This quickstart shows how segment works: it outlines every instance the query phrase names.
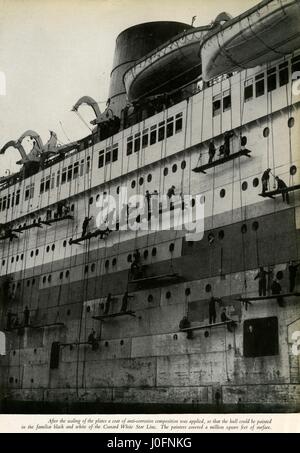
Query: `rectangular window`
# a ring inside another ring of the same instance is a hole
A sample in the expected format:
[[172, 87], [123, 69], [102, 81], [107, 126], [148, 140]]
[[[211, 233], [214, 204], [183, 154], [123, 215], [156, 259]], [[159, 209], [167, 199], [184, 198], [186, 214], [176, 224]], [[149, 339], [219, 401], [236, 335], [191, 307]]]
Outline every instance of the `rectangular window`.
[[221, 113], [221, 95], [218, 95], [213, 97], [213, 105], [212, 103], [213, 111], [213, 118]]
[[141, 137], [140, 139], [141, 134], [140, 133], [136, 133], [138, 134], [135, 134], [134, 145], [134, 152], [138, 152], [140, 150], [141, 142]]
[[267, 318], [263, 318], [251, 319], [244, 321], [243, 341], [244, 357], [257, 357], [278, 355], [279, 351], [278, 342], [278, 321], [277, 317], [269, 317]]
[[28, 200], [30, 195], [30, 186], [26, 186], [25, 189], [25, 200]]
[[8, 194], [7, 201], [7, 209], [11, 208], [10, 207], [11, 196], [12, 195]]
[[246, 102], [252, 99], [253, 97], [253, 78], [252, 78], [245, 81], [244, 92], [244, 102]]
[[20, 190], [17, 190], [16, 195], [16, 200], [15, 204], [18, 205], [19, 205], [20, 199]]
[[223, 112], [227, 111], [227, 110], [231, 109], [231, 95], [230, 90], [225, 90], [223, 94]]
[[2, 206], [2, 210], [3, 212], [6, 208], [7, 197], [5, 195], [3, 198]]
[[41, 179], [40, 188], [40, 194], [44, 193], [45, 187], [45, 183], [44, 178]]
[[30, 198], [33, 198], [34, 196], [34, 183], [30, 185]]
[[50, 189], [50, 175], [46, 177], [45, 184], [45, 191], [49, 191]]
[[84, 170], [84, 160], [82, 159], [80, 163], [80, 176], [83, 176]]
[[118, 144], [114, 144], [116, 145], [113, 145], [112, 154], [112, 162], [114, 162], [118, 160]]
[[165, 136], [165, 122], [163, 121], [159, 123], [158, 134], [158, 141], [160, 141], [164, 140]]
[[142, 148], [146, 148], [148, 145], [148, 129], [145, 129], [142, 133]]
[[277, 84], [277, 80], [276, 67], [272, 68], [267, 71], [267, 91], [270, 92], [276, 89]]
[[13, 192], [12, 194], [11, 203], [12, 208], [13, 207], [15, 203], [15, 192]]
[[79, 162], [75, 162], [74, 164], [73, 173], [73, 179], [76, 179], [78, 177], [79, 173]]
[[100, 150], [99, 152], [98, 163], [98, 168], [102, 168], [104, 165], [104, 150]]
[[2, 198], [0, 198], [0, 212], [2, 209]]
[[183, 125], [183, 113], [178, 113], [180, 114], [176, 114], [175, 129], [175, 133], [180, 133], [178, 132], [182, 131]]
[[167, 119], [167, 128], [166, 133], [167, 137], [169, 137], [173, 136], [174, 132], [174, 117], [171, 117]]
[[293, 58], [292, 57], [291, 63], [292, 61], [292, 73], [298, 71], [300, 71], [300, 55], [297, 56]]
[[150, 145], [152, 145], [156, 143], [157, 135], [157, 125], [153, 125], [155, 126], [151, 126], [150, 131]]
[[86, 173], [90, 173], [89, 172], [91, 168], [91, 165], [90, 156], [88, 156], [86, 160]]
[[132, 154], [133, 150], [133, 140], [132, 142], [133, 137], [131, 136], [127, 138], [127, 153], [126, 151], [127, 156]]
[[55, 174], [54, 172], [51, 176], [51, 188], [52, 190], [55, 186]]
[[280, 87], [288, 84], [289, 80], [289, 73], [288, 62], [285, 62], [279, 65], [279, 85]]
[[264, 73], [261, 73], [255, 77], [256, 85], [255, 84], [256, 92], [256, 97], [260, 97], [260, 96], [264, 95], [265, 89]]
[[111, 162], [111, 148], [109, 147], [110, 148], [106, 148], [105, 159], [105, 165], [106, 165]]
[[61, 184], [64, 184], [66, 182], [67, 174], [67, 169], [66, 167], [62, 169], [62, 171]]
[[71, 181], [72, 177], [73, 169], [73, 165], [69, 165], [68, 167], [67, 176], [67, 180], [68, 182]]

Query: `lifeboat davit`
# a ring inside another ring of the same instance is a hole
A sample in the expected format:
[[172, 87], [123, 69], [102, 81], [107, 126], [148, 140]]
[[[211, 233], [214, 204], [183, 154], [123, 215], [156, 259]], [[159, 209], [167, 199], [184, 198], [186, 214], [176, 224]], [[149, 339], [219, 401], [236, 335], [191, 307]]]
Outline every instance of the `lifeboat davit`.
[[202, 64], [202, 78], [207, 81], [222, 74], [253, 67], [275, 60], [294, 51], [300, 47], [300, 0], [265, 0], [236, 18], [226, 22], [226, 24], [207, 34], [202, 43], [200, 52]]
[[174, 38], [156, 49], [140, 60], [124, 74], [124, 82], [129, 101], [133, 101], [142, 97], [154, 95], [160, 93], [168, 92], [193, 80], [201, 74], [201, 61], [199, 57], [199, 47], [204, 37], [210, 29], [210, 26], [204, 26], [190, 29], [178, 35]]

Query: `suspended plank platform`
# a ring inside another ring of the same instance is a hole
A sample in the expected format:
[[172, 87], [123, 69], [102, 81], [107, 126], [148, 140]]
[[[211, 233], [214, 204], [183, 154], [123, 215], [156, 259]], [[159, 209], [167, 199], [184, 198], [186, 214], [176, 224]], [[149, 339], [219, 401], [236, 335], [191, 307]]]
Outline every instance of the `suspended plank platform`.
[[3, 235], [5, 236], [0, 236], [0, 241], [2, 241], [8, 239], [13, 240], [11, 239], [16, 239], [19, 237], [15, 234], [12, 233], [8, 234]]
[[71, 215], [68, 215], [64, 216], [47, 220], [42, 221], [39, 223], [49, 226], [52, 224], [65, 220], [72, 220], [75, 218]]
[[248, 297], [243, 297], [236, 299], [237, 301], [244, 302], [258, 301], [265, 300], [270, 300], [274, 299], [291, 297], [300, 296], [300, 293], [298, 292], [294, 292], [296, 293], [284, 293], [276, 294], [268, 296], [262, 296], [252, 297], [254, 296]]
[[221, 165], [229, 161], [231, 161], [240, 157], [245, 156], [249, 158], [251, 157], [250, 155], [251, 151], [247, 149], [244, 149], [229, 155], [230, 156], [223, 157], [212, 162], [198, 167], [196, 167], [192, 170], [197, 173], [202, 173], [206, 174], [206, 171], [211, 168]]
[[33, 223], [29, 225], [25, 225], [15, 229], [12, 229], [12, 232], [16, 233], [20, 233], [27, 230], [34, 228], [42, 228], [42, 226], [41, 222], [33, 222]]
[[142, 284], [150, 282], [160, 281], [160, 282], [164, 281], [168, 281], [173, 280], [178, 281], [182, 278], [181, 277], [178, 273], [173, 273], [171, 274], [161, 274], [159, 275], [146, 277], [128, 281], [129, 284]]
[[99, 320], [99, 321], [103, 321], [103, 320], [117, 317], [126, 316], [136, 317], [135, 312], [133, 311], [123, 311], [125, 312], [120, 312], [107, 315], [97, 316], [93, 316], [92, 319]]
[[99, 236], [103, 239], [107, 237], [107, 236], [113, 231], [108, 228], [104, 230], [97, 229], [95, 232], [86, 234], [86, 235], [77, 239], [70, 239], [69, 242], [70, 245], [75, 244], [79, 244], [86, 241]]
[[286, 188], [274, 190], [275, 191], [268, 191], [260, 194], [258, 195], [262, 197], [265, 198], [267, 197], [275, 199], [275, 196], [281, 194], [290, 192], [295, 191], [300, 189], [300, 184], [292, 186]]
[[231, 324], [234, 326], [236, 323], [236, 321], [232, 320], [228, 321], [211, 324], [203, 325], [180, 329], [180, 332], [186, 332], [198, 330], [206, 330], [210, 328], [216, 328], [224, 326], [228, 326], [226, 325]]

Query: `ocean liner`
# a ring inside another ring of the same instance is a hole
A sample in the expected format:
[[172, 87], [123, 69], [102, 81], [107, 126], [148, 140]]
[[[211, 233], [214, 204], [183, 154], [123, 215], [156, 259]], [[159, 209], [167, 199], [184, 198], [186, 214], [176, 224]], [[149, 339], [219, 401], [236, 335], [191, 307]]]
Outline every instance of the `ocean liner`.
[[[45, 145], [37, 132], [28, 129], [20, 138], [1, 144], [1, 155], [16, 147], [20, 155], [20, 172], [0, 177], [0, 286], [0, 388], [1, 412], [116, 412], [294, 412], [300, 409], [300, 363], [299, 359], [300, 301], [300, 175], [300, 0], [266, 0], [235, 18], [222, 11], [210, 24], [198, 27], [178, 22], [148, 22], [126, 29], [117, 38], [106, 108], [102, 111], [91, 97], [83, 96], [72, 108], [78, 116], [83, 103], [91, 106], [95, 115], [89, 136], [59, 147], [54, 131]], [[187, 210], [200, 231], [175, 226], [175, 220]], [[23, 142], [26, 137], [32, 140], [32, 150], [26, 154]]]

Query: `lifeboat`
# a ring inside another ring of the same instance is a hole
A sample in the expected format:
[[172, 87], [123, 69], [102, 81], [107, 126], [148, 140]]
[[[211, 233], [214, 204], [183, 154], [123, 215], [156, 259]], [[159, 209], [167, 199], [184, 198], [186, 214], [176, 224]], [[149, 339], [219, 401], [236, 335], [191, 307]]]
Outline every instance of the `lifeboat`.
[[202, 43], [200, 52], [202, 64], [202, 78], [207, 81], [223, 74], [253, 67], [275, 60], [294, 51], [300, 47], [300, 0], [265, 0], [254, 7], [207, 34]]
[[153, 51], [141, 59], [125, 73], [123, 78], [127, 94], [129, 101], [137, 100], [142, 97], [149, 96], [170, 91], [180, 86], [193, 80], [201, 75], [201, 61], [199, 57], [199, 47], [204, 37], [210, 29], [210, 25], [205, 27], [199, 27], [190, 29], [178, 35], [174, 38]]

